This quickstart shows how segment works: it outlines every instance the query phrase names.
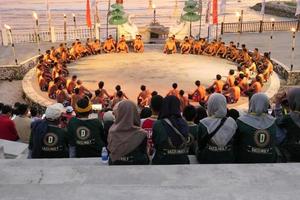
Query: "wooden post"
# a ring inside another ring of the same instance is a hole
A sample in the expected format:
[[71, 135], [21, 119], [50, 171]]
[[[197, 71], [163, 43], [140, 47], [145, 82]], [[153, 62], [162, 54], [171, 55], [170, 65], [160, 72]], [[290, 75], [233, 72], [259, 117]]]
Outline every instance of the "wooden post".
[[224, 22], [222, 22], [221, 25], [221, 35], [225, 34], [224, 33]]
[[259, 29], [259, 33], [262, 33], [263, 29], [263, 21], [261, 19]]
[[300, 31], [300, 15], [299, 13], [298, 18], [297, 29], [295, 30]]
[[240, 33], [244, 32], [243, 31], [243, 18], [244, 12], [245, 11], [241, 10], [240, 23]]

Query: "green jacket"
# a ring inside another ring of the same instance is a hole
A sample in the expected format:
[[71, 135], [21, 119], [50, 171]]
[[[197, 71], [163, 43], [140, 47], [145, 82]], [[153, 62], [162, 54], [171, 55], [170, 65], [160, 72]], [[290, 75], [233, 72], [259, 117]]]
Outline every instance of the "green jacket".
[[76, 150], [76, 156], [77, 158], [86, 157], [99, 157], [101, 156], [102, 148], [107, 145], [107, 141], [105, 141], [105, 137], [103, 127], [101, 123], [98, 119], [79, 119], [74, 117], [70, 121], [67, 128], [70, 142], [70, 146], [74, 146]]
[[[67, 158], [69, 157], [68, 146], [68, 141], [67, 134], [65, 130], [55, 126], [49, 125], [48, 126], [48, 130], [41, 142], [42, 143], [38, 145], [41, 147], [37, 149], [39, 156], [37, 157], [33, 156], [36, 154], [32, 154], [32, 158]], [[31, 150], [35, 149], [34, 147], [34, 143], [35, 139], [32, 137], [38, 137], [38, 136], [31, 134], [29, 142], [29, 149]]]
[[287, 160], [287, 161], [294, 162], [300, 162], [300, 127], [297, 126], [294, 122], [290, 115], [284, 115], [284, 116], [276, 120], [276, 123], [278, 127], [285, 130], [286, 136], [283, 142], [280, 147], [281, 150], [284, 154]]
[[244, 163], [271, 163], [276, 162], [277, 156], [275, 148], [276, 148], [275, 144], [276, 132], [276, 127], [275, 123], [267, 129], [263, 130], [259, 130], [255, 128], [250, 126], [239, 120], [237, 120], [238, 129], [237, 134], [237, 147], [236, 151], [237, 155], [237, 162]]
[[159, 164], [161, 165], [166, 164], [164, 165], [171, 164], [189, 164], [188, 151], [188, 146], [184, 146], [180, 148], [177, 148], [173, 147], [171, 143], [167, 133], [161, 120], [157, 120], [154, 125], [153, 128], [153, 139], [154, 147], [156, 151], [154, 157], [152, 161], [152, 164]]
[[[211, 141], [209, 141], [207, 145], [202, 151], [198, 149], [196, 154], [197, 158], [200, 163], [210, 164], [229, 163], [233, 163], [235, 162], [235, 158], [233, 144], [233, 137], [225, 147], [219, 147]], [[206, 127], [201, 123], [200, 123], [198, 127], [198, 135], [197, 139], [198, 143], [198, 147], [201, 143], [201, 140], [204, 136], [208, 134], [208, 131]]]

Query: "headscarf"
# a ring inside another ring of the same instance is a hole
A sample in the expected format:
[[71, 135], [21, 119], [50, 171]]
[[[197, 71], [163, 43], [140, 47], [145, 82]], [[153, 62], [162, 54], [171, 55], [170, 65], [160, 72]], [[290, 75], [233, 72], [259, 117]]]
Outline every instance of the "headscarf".
[[299, 127], [300, 127], [300, 88], [292, 88], [288, 93], [288, 97], [287, 95], [289, 105], [291, 110], [290, 115], [294, 123]]
[[185, 138], [188, 136], [189, 130], [188, 124], [186, 122], [182, 117], [181, 115], [180, 106], [180, 100], [175, 96], [168, 96], [164, 98], [161, 109], [158, 119], [161, 120], [164, 127], [168, 135], [168, 136], [171, 140], [172, 144], [176, 146], [177, 147], [183, 144], [184, 141], [182, 139], [178, 134], [176, 134], [172, 127], [165, 122], [164, 119], [168, 119], [171, 123]]
[[113, 161], [119, 160], [121, 157], [126, 155], [131, 152], [139, 146], [146, 137], [146, 133], [140, 126], [140, 121], [136, 105], [131, 101], [127, 100], [123, 100], [117, 104], [114, 108], [114, 113], [116, 118], [114, 123], [111, 127], [109, 131], [108, 138], [108, 148], [110, 152], [110, 156]]
[[267, 114], [269, 106], [269, 98], [263, 93], [255, 93], [257, 94], [253, 95], [250, 101], [249, 105], [249, 109], [247, 114], [238, 118], [239, 120], [248, 125], [255, 128], [256, 129], [267, 129], [273, 125], [275, 121], [275, 118], [270, 115]]
[[[227, 105], [226, 98], [222, 95], [218, 93], [214, 93], [209, 97], [208, 104], [208, 117], [201, 120], [200, 123], [201, 123], [207, 128], [208, 134], [211, 134], [220, 124], [223, 118], [225, 118], [227, 114]], [[229, 117], [218, 131], [212, 138], [212, 140], [217, 146], [222, 147], [226, 146], [228, 143], [232, 138], [236, 131], [237, 127], [235, 120], [230, 117]]]

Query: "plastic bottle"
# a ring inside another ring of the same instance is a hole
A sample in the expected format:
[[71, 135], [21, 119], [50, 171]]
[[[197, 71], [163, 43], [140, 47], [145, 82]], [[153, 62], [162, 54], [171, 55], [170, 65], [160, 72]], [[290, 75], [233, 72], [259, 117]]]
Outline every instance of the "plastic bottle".
[[108, 152], [106, 148], [107, 147], [103, 147], [102, 149], [101, 158], [101, 162], [105, 164], [109, 163], [108, 162], [109, 156], [108, 157]]

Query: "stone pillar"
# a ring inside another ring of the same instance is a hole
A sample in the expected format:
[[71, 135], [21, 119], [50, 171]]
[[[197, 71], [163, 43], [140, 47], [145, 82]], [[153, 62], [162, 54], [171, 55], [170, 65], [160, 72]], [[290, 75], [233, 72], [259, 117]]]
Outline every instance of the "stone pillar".
[[0, 159], [5, 159], [4, 151], [4, 147], [2, 146], [0, 146]]
[[101, 38], [100, 33], [100, 23], [96, 23], [95, 28], [95, 38], [99, 40]]
[[9, 44], [9, 40], [7, 32], [7, 30], [3, 28], [1, 30], [2, 37], [1, 35], [3, 43], [4, 46], [8, 46]]
[[56, 35], [55, 28], [53, 27], [51, 27], [50, 38], [51, 36], [51, 42], [54, 43], [56, 42]]

